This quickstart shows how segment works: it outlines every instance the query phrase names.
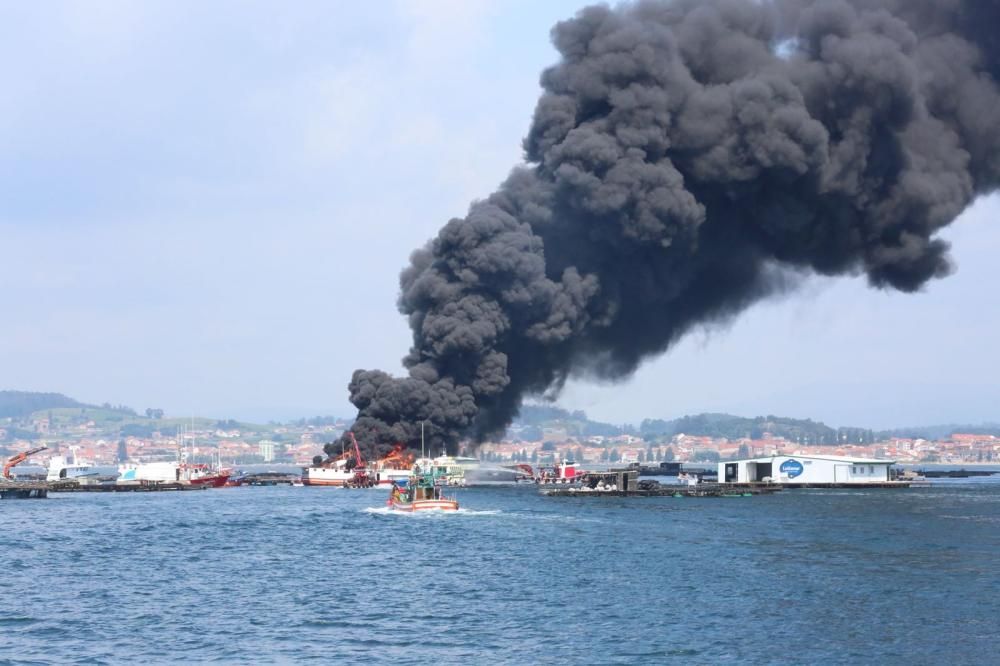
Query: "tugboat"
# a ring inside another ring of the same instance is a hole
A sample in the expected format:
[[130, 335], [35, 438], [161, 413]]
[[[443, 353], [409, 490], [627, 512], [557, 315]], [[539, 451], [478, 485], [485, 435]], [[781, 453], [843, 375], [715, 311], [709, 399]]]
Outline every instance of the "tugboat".
[[401, 489], [394, 484], [391, 491], [387, 504], [392, 510], [405, 512], [426, 511], [457, 511], [459, 507], [457, 499], [445, 496], [442, 489], [444, 478], [437, 476], [433, 467], [427, 472], [421, 472], [416, 465], [405, 489]]

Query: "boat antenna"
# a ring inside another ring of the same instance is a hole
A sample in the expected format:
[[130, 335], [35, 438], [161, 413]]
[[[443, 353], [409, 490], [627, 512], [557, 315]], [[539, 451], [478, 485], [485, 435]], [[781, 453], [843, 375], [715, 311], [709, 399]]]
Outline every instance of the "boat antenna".
[[425, 458], [424, 449], [424, 428], [425, 422], [421, 420], [421, 458]]

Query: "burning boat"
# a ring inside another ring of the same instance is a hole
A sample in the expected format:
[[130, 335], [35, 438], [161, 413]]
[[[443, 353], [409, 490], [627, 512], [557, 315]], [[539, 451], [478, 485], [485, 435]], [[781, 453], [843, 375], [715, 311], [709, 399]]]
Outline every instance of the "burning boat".
[[387, 455], [374, 463], [373, 467], [377, 484], [383, 486], [393, 485], [403, 487], [407, 485], [412, 472], [413, 464], [413, 454], [404, 454], [404, 444], [397, 443]]
[[304, 485], [315, 486], [333, 486], [359, 488], [376, 487], [379, 483], [379, 479], [374, 470], [369, 470], [352, 431], [348, 432], [348, 436], [353, 445], [353, 450], [347, 449], [338, 457], [328, 459], [307, 469], [303, 481]]

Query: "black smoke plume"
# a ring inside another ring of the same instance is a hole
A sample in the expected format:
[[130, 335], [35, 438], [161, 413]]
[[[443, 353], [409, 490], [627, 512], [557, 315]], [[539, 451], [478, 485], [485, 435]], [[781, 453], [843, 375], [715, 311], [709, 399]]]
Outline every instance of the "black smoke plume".
[[662, 352], [693, 327], [729, 319], [762, 298], [793, 286], [806, 275], [865, 275], [872, 286], [911, 292], [951, 271], [947, 244], [935, 236], [978, 196], [996, 189], [1000, 175], [1000, 46], [1000, 4], [994, 0], [846, 0], [815, 1], [686, 0], [589, 7], [551, 30], [561, 60], [541, 75], [542, 94], [524, 144], [527, 165], [515, 169], [495, 194], [473, 204], [466, 217], [449, 221], [402, 273], [399, 306], [413, 330], [413, 347], [404, 360], [408, 378], [358, 369], [349, 384], [351, 401], [360, 411], [353, 430], [368, 446], [401, 441], [418, 446], [421, 420], [435, 449], [467, 437], [479, 440], [501, 432], [516, 414], [523, 396], [557, 392], [571, 373], [613, 379], [629, 376], [645, 358]]

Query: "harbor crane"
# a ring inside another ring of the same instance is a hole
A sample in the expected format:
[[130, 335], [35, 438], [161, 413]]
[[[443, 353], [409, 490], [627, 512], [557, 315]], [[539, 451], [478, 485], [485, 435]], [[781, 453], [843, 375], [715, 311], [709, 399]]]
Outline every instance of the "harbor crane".
[[348, 481], [345, 485], [352, 487], [371, 487], [377, 484], [376, 478], [367, 470], [367, 463], [362, 454], [353, 432], [349, 431], [348, 435], [353, 445], [355, 458], [354, 477]]
[[2, 476], [6, 479], [11, 479], [11, 470], [16, 466], [24, 461], [31, 456], [47, 449], [47, 446], [43, 446], [16, 454], [7, 460], [3, 467]]

